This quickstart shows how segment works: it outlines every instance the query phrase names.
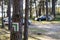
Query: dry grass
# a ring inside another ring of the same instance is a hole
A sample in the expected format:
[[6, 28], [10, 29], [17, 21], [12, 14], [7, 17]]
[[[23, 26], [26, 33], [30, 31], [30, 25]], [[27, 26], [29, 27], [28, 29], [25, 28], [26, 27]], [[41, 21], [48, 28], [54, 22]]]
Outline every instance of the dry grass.
[[[4, 29], [1, 29], [0, 27], [0, 40], [10, 40], [10, 32], [8, 30]], [[44, 40], [48, 38], [49, 37], [44, 37], [44, 35], [41, 35], [29, 34], [29, 36], [28, 40], [41, 40], [39, 39]], [[34, 28], [34, 30], [35, 30], [35, 29]]]
[[0, 40], [9, 40], [10, 36], [10, 32], [5, 29], [1, 29], [0, 27]]
[[[0, 27], [0, 40], [10, 40], [10, 33], [7, 29], [7, 26], [5, 29], [1, 29]], [[28, 40], [37, 40], [37, 38], [29, 36]]]

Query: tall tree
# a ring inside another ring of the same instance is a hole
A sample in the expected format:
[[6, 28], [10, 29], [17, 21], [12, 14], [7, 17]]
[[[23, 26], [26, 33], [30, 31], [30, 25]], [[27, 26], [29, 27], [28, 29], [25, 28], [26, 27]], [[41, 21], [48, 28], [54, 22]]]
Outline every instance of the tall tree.
[[55, 14], [55, 4], [56, 0], [52, 0], [52, 13], [54, 17], [54, 20], [56, 15]]
[[41, 16], [41, 0], [39, 3], [39, 16]]
[[30, 0], [30, 17], [31, 19], [33, 15], [32, 10], [32, 0]]
[[[22, 26], [23, 18], [22, 20], [23, 16], [23, 0], [13, 0], [13, 14], [12, 19], [12, 23], [18, 23], [18, 26], [17, 27], [13, 27], [12, 25], [11, 32], [11, 39], [9, 40], [22, 40]], [[18, 27], [18, 30], [14, 29]]]
[[4, 28], [4, 23], [3, 19], [4, 17], [3, 12], [3, 8], [4, 0], [2, 0], [2, 7], [1, 5], [2, 9], [2, 27], [0, 28]]
[[45, 14], [45, 9], [44, 4], [44, 0], [42, 0], [42, 13]]
[[29, 0], [24, 1], [26, 2], [25, 7], [26, 7], [25, 10], [25, 21], [24, 32], [24, 40], [28, 40], [28, 20], [29, 8]]
[[39, 16], [38, 11], [38, 6], [37, 2], [39, 1], [35, 0], [35, 4], [36, 16], [37, 18]]
[[8, 3], [8, 8], [7, 13], [8, 15], [7, 16], [9, 20], [9, 22], [7, 23], [9, 23], [8, 27], [9, 31], [11, 27], [11, 0], [9, 0]]
[[48, 21], [48, 0], [46, 0], [46, 21]]
[[40, 0], [41, 4], [41, 11], [44, 16], [45, 14], [45, 9], [44, 4], [45, 0]]

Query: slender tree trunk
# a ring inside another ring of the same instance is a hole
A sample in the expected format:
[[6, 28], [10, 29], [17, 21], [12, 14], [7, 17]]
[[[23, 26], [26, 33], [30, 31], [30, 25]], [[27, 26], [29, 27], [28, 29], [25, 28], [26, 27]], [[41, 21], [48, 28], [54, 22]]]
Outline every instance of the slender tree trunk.
[[23, 16], [23, 0], [13, 0], [13, 12], [12, 23], [18, 23], [18, 31], [15, 31], [13, 26], [12, 25], [11, 32], [11, 39], [9, 40], [22, 40], [22, 24], [23, 18], [22, 20]]
[[45, 11], [44, 4], [44, 0], [42, 2], [42, 12], [44, 15]]
[[32, 10], [32, 0], [30, 0], [30, 17], [31, 19], [33, 15]]
[[41, 6], [39, 9], [39, 16], [41, 16]]
[[38, 7], [39, 7], [37, 2], [39, 1], [35, 0], [35, 4], [36, 16], [37, 18], [39, 15], [39, 11]]
[[1, 5], [2, 9], [2, 27], [0, 28], [4, 28], [4, 24], [3, 17], [4, 19], [3, 10], [3, 6], [4, 0], [2, 0], [2, 7]]
[[41, 16], [41, 0], [39, 3], [39, 16]]
[[9, 0], [8, 5], [8, 10], [7, 15], [8, 13], [8, 18], [9, 22], [7, 23], [9, 23], [8, 28], [10, 30], [12, 22], [11, 24], [11, 0]]
[[46, 0], [46, 21], [48, 21], [48, 0]]
[[41, 3], [42, 15], [45, 15], [45, 11], [44, 2], [46, 1], [42, 0], [41, 1]]
[[52, 13], [54, 17], [55, 20], [55, 15], [56, 17], [55, 12], [55, 0], [52, 0]]
[[26, 2], [25, 14], [25, 21], [24, 32], [24, 40], [28, 40], [28, 20], [29, 8], [29, 0], [24, 1]]
[[40, 16], [38, 14], [38, 12], [37, 6], [36, 3], [37, 5], [36, 1], [35, 1], [35, 5], [36, 13], [36, 17]]

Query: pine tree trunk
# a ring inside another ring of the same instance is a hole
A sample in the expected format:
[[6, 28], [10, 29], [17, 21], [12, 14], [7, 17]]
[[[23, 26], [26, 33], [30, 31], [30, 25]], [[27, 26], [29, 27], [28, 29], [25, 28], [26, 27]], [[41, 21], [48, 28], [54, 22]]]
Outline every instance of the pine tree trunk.
[[26, 2], [26, 3], [25, 7], [26, 5], [25, 12], [25, 21], [24, 32], [24, 40], [28, 40], [28, 20], [29, 8], [29, 0], [24, 1]]
[[55, 12], [55, 0], [52, 0], [52, 13], [54, 17], [55, 20], [55, 15], [56, 17]]
[[31, 19], [33, 15], [32, 10], [32, 0], [30, 0], [30, 17]]
[[42, 13], [45, 14], [44, 2], [44, 0], [42, 2]]
[[39, 16], [41, 16], [41, 0], [39, 3]]
[[3, 19], [4, 17], [3, 12], [3, 8], [4, 0], [2, 0], [2, 7], [1, 5], [2, 11], [2, 27], [0, 28], [4, 28], [4, 23]]
[[12, 19], [12, 23], [15, 22], [13, 23], [18, 23], [19, 25], [19, 27], [18, 31], [14, 31], [14, 27], [11, 28], [11, 39], [9, 40], [22, 40], [22, 23], [23, 19], [22, 21], [23, 15], [23, 0], [13, 0], [13, 14]]
[[7, 16], [9, 21], [8, 24], [9, 22], [8, 29], [9, 31], [11, 27], [11, 0], [9, 0], [8, 5], [8, 9], [7, 13], [8, 15]]
[[46, 0], [46, 21], [48, 21], [48, 0]]

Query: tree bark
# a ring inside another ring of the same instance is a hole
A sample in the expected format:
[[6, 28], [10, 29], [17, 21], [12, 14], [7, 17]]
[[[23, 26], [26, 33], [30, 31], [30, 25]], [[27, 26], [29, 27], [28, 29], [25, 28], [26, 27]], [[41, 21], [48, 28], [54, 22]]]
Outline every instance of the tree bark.
[[14, 28], [12, 26], [11, 31], [11, 36], [10, 40], [22, 40], [22, 24], [23, 18], [22, 20], [23, 16], [23, 0], [13, 0], [13, 14], [12, 19], [12, 23], [14, 23], [14, 22], [19, 24], [19, 28], [18, 31], [14, 31]]
[[29, 0], [24, 1], [26, 2], [26, 3], [25, 7], [26, 5], [25, 12], [25, 21], [24, 32], [24, 40], [28, 40], [28, 20], [29, 8]]
[[55, 12], [55, 0], [52, 0], [52, 13], [54, 17], [55, 20], [55, 15], [56, 17]]
[[39, 16], [38, 12], [38, 8], [36, 7], [38, 7], [36, 2], [35, 0], [35, 5], [36, 13], [36, 17], [38, 17]]
[[45, 9], [44, 4], [44, 0], [42, 2], [42, 13], [45, 14]]
[[41, 0], [39, 3], [39, 16], [41, 16]]
[[2, 7], [1, 5], [2, 9], [2, 27], [0, 28], [4, 28], [4, 23], [3, 19], [4, 17], [3, 12], [3, 8], [4, 0], [2, 0]]
[[9, 23], [8, 26], [8, 30], [10, 30], [12, 24], [11, 21], [11, 0], [9, 0], [8, 5], [7, 15], [8, 14], [7, 16], [9, 21], [7, 22]]
[[46, 21], [48, 21], [48, 0], [46, 0]]
[[31, 19], [33, 15], [32, 10], [32, 0], [30, 0], [30, 17]]

